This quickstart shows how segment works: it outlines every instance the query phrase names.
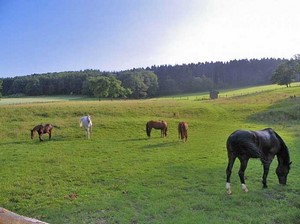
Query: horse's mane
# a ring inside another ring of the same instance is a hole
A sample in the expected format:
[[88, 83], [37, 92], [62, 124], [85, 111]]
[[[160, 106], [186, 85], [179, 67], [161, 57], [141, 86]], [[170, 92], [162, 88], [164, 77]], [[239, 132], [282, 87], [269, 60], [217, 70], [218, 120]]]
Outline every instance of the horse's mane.
[[281, 147], [280, 152], [279, 150], [278, 155], [281, 155], [284, 160], [282, 161], [288, 165], [289, 167], [290, 163], [290, 159], [289, 152], [288, 148], [282, 138], [273, 130], [273, 131], [275, 135], [278, 139], [280, 143]]

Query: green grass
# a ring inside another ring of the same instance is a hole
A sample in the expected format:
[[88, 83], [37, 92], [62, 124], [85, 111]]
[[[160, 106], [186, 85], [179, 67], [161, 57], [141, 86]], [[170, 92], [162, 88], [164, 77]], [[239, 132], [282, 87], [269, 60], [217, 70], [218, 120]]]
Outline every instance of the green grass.
[[[300, 154], [299, 150], [300, 140], [298, 131], [300, 126], [299, 108], [300, 87], [274, 89], [261, 92], [254, 91], [246, 94], [213, 100], [198, 101], [193, 95], [184, 100], [171, 98], [145, 100], [101, 101], [66, 100], [55, 102], [45, 102], [8, 105], [0, 106], [0, 206], [26, 216], [34, 217], [52, 223], [236, 223], [298, 223], [300, 219], [300, 189], [299, 166]], [[275, 173], [276, 159], [272, 164], [268, 179], [269, 189], [263, 189], [261, 184], [262, 166], [258, 160], [250, 160], [246, 172], [249, 193], [242, 192], [237, 174], [239, 163], [235, 164], [232, 179], [232, 187], [233, 195], [227, 196], [225, 190], [225, 170], [227, 163], [225, 143], [229, 134], [237, 129], [259, 129], [271, 126], [281, 135], [288, 145], [293, 163], [286, 188], [279, 186]], [[60, 126], [60, 129], [54, 129], [53, 138], [50, 142], [45, 134], [43, 142], [39, 142], [37, 136], [31, 141], [29, 130], [37, 124], [48, 122]], [[152, 137], [148, 139], [145, 132], [145, 123], [151, 119], [165, 119], [169, 125], [168, 138], [161, 139], [159, 131], [152, 131]], [[79, 118], [88, 112], [92, 117], [94, 126], [91, 140], [85, 139], [84, 132], [79, 127]], [[176, 127], [180, 120], [189, 122], [189, 138], [186, 144], [178, 140]]]

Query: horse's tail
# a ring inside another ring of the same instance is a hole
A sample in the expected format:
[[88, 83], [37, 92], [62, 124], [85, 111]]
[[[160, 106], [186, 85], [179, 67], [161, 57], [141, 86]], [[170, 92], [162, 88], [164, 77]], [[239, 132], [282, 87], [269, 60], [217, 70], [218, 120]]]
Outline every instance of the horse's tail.
[[185, 136], [185, 126], [183, 122], [181, 125], [181, 139], [184, 140]]
[[179, 139], [184, 139], [184, 125], [181, 121], [178, 125], [178, 133]]

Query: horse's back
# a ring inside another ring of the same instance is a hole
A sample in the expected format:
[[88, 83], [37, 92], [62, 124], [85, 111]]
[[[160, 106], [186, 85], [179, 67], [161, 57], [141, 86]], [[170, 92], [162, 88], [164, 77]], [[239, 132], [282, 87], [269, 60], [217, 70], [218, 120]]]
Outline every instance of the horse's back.
[[239, 155], [246, 155], [253, 158], [257, 158], [263, 156], [263, 154], [267, 155], [267, 154], [271, 155], [272, 154], [274, 155], [280, 150], [281, 146], [280, 140], [278, 139], [277, 134], [274, 130], [270, 128], [265, 129], [256, 131], [244, 130], [238, 130], [234, 132], [228, 137], [226, 145], [229, 153], [233, 153]]
[[148, 128], [163, 129], [167, 128], [168, 125], [166, 121], [159, 121], [161, 120], [157, 121], [151, 120], [152, 121], [148, 121], [146, 124], [147, 129]]
[[245, 130], [237, 130], [230, 135], [227, 140], [226, 145], [228, 153], [236, 155], [246, 155], [250, 157], [258, 158], [260, 155], [258, 147], [257, 147], [255, 135], [253, 131]]

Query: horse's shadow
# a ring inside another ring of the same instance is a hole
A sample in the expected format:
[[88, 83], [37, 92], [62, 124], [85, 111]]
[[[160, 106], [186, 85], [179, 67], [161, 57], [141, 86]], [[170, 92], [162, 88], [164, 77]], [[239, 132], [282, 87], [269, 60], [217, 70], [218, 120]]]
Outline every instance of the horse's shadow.
[[13, 141], [0, 143], [0, 146], [4, 146], [15, 145], [17, 144], [18, 145], [26, 143], [33, 144], [40, 144], [50, 142], [61, 142], [66, 140], [66, 138], [64, 137], [58, 137], [56, 136], [55, 138], [51, 138], [50, 140], [47, 138], [43, 139], [43, 141], [41, 141], [37, 138], [38, 139], [21, 140], [17, 141]]
[[135, 139], [130, 138], [132, 139], [127, 139], [119, 140], [119, 142], [129, 142], [136, 141], [136, 142], [140, 141], [144, 141], [148, 139], [149, 138], [133, 138]]
[[147, 150], [160, 148], [161, 149], [176, 145], [178, 143], [174, 141], [170, 142], [163, 142], [155, 144], [151, 144], [145, 145], [139, 148], [144, 149], [146, 149]]
[[12, 142], [8, 142], [0, 143], [0, 146], [10, 145], [21, 144], [25, 143], [27, 141], [10, 141]]

